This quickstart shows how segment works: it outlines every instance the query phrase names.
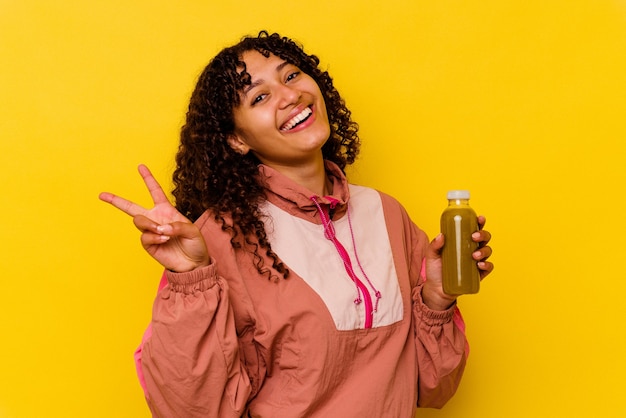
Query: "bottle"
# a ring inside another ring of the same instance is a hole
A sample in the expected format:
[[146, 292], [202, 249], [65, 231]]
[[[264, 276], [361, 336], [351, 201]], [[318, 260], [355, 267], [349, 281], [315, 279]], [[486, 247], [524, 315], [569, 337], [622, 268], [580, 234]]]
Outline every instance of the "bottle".
[[469, 205], [470, 192], [463, 190], [454, 190], [447, 192], [448, 206], [441, 215], [441, 231], [445, 238], [442, 256], [443, 289], [446, 294], [455, 295], [478, 293], [480, 285], [480, 276], [476, 261], [472, 257], [472, 253], [477, 250], [479, 244], [472, 240], [471, 235], [478, 230], [477, 215]]

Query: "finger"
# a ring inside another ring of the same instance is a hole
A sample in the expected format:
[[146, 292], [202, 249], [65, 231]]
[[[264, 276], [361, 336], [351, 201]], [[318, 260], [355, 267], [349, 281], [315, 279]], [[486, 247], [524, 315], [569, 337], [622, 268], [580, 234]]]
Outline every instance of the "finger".
[[481, 231], [474, 232], [472, 235], [472, 240], [475, 242], [480, 243], [481, 247], [485, 245], [490, 241], [491, 237], [491, 233], [489, 231], [483, 230], [479, 230]]
[[201, 234], [198, 228], [194, 224], [187, 222], [174, 222], [167, 224], [160, 225], [148, 218], [140, 215], [134, 218], [134, 222], [137, 228], [146, 233], [150, 232], [151, 233], [170, 237], [185, 238], [192, 239], [201, 237]]
[[482, 261], [477, 263], [478, 267], [480, 271], [480, 276], [481, 280], [493, 271], [494, 267], [493, 263], [485, 261]]
[[486, 246], [472, 253], [472, 257], [476, 260], [484, 261], [492, 255], [492, 251], [491, 247]]
[[147, 187], [155, 205], [160, 203], [169, 202], [169, 201], [161, 186], [160, 185], [153, 176], [147, 166], [140, 164], [138, 169]]
[[146, 209], [128, 200], [108, 192], [104, 192], [99, 195], [100, 200], [110, 204], [119, 209], [125, 213], [133, 217], [146, 212]]
[[161, 234], [161, 231], [159, 231], [159, 224], [147, 217], [142, 215], [138, 215], [133, 218], [133, 222], [136, 227], [142, 232], [151, 232], [157, 234]]
[[479, 230], [483, 229], [484, 226], [486, 222], [486, 217], [482, 215], [481, 215], [477, 218], [479, 229]]
[[171, 237], [166, 235], [157, 234], [150, 232], [146, 232], [141, 234], [141, 242], [143, 247], [146, 248], [153, 245], [159, 245], [169, 241]]
[[187, 222], [172, 222], [172, 223], [164, 225], [158, 227], [158, 231], [163, 234], [176, 237], [192, 239], [200, 237], [201, 235], [197, 226], [191, 223]]

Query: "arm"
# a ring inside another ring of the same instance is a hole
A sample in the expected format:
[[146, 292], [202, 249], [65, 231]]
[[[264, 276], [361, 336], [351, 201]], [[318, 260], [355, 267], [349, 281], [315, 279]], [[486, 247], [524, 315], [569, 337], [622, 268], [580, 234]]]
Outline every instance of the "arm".
[[214, 263], [207, 267], [188, 273], [167, 273], [169, 285], [160, 291], [154, 303], [151, 335], [142, 345], [141, 366], [146, 386], [146, 399], [154, 416], [163, 417], [183, 416], [188, 417], [241, 417], [250, 394], [250, 380], [240, 360], [238, 343], [232, 310], [228, 301], [228, 286], [226, 281], [216, 276]]
[[[421, 260], [414, 257], [412, 272], [420, 271], [419, 283], [413, 290], [413, 309], [416, 337], [416, 347], [418, 362], [418, 406], [440, 408], [455, 394], [463, 373], [469, 352], [469, 345], [465, 336], [465, 326], [454, 297], [444, 294], [441, 283], [441, 250], [445, 238], [440, 234], [422, 251], [426, 255]], [[485, 223], [485, 217], [479, 217], [480, 230], [472, 238], [481, 245], [473, 255], [478, 264], [482, 279], [493, 270], [493, 264], [485, 260], [491, 255], [491, 248], [485, 245], [490, 241], [490, 234], [482, 229]], [[424, 232], [419, 231], [411, 235], [417, 238], [415, 245], [424, 247], [427, 242]]]
[[133, 217], [134, 224], [141, 233], [141, 241], [145, 250], [166, 269], [168, 285], [161, 287], [154, 304], [152, 322], [136, 355], [138, 369], [150, 408], [155, 416], [170, 417], [176, 416], [195, 417], [205, 416], [226, 417], [240, 417], [250, 394], [250, 383], [239, 359], [239, 347], [226, 282], [217, 276], [214, 261], [210, 258], [206, 243], [214, 240], [212, 236], [203, 236], [198, 226], [192, 223], [171, 205], [161, 187], [146, 167], [141, 165], [139, 171], [153, 199], [154, 207], [147, 209], [111, 193], [102, 193], [99, 198]]
[[[401, 231], [398, 247], [404, 249], [403, 257], [397, 257], [406, 263], [411, 289], [412, 324], [414, 333], [414, 344], [418, 375], [417, 405], [421, 407], [442, 407], [455, 393], [463, 373], [469, 349], [465, 335], [465, 326], [456, 305], [456, 299], [443, 293], [441, 282], [441, 266], [440, 251], [443, 245], [443, 236], [438, 236], [429, 244], [426, 234], [413, 223], [407, 213], [396, 200], [386, 195], [382, 195], [386, 210], [385, 215], [389, 231]], [[491, 254], [491, 249], [486, 245], [490, 238], [489, 232], [482, 230], [485, 223], [484, 217], [479, 217], [478, 222], [481, 230], [472, 238], [480, 243], [479, 248], [473, 255], [481, 272], [481, 279], [492, 271], [493, 265], [486, 260]]]
[[463, 323], [456, 305], [444, 311], [431, 310], [422, 300], [422, 284], [413, 290], [413, 312], [416, 336], [415, 340], [418, 368], [418, 406], [440, 408], [455, 394], [463, 374], [469, 352], [469, 346], [465, 336]]

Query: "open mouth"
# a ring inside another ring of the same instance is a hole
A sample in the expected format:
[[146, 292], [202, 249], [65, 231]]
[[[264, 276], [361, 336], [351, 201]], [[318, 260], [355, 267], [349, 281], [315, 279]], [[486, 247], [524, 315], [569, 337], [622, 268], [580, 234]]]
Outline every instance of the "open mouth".
[[280, 130], [284, 132], [294, 129], [297, 126], [305, 121], [311, 116], [313, 112], [312, 112], [311, 108], [307, 107], [300, 112], [300, 113], [296, 115], [284, 124], [281, 126]]

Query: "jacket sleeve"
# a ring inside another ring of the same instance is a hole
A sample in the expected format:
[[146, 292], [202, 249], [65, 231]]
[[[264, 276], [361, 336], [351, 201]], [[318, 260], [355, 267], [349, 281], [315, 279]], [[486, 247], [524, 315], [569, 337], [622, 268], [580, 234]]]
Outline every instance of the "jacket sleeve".
[[456, 305], [445, 311], [433, 311], [424, 304], [421, 297], [421, 285], [413, 289], [413, 311], [416, 336], [415, 340], [418, 366], [418, 407], [426, 407], [441, 408], [455, 393], [462, 377], [466, 362], [469, 349], [464, 332], [462, 319]]
[[216, 275], [215, 262], [211, 266], [187, 273], [166, 272], [168, 284], [159, 291], [155, 300], [151, 325], [137, 354], [139, 362], [139, 376], [145, 383], [144, 389], [149, 407], [154, 417], [241, 417], [250, 395], [250, 380], [240, 360], [240, 355], [233, 314], [228, 295], [229, 290], [227, 282]]
[[465, 326], [456, 304], [444, 311], [436, 311], [429, 308], [423, 301], [421, 294], [422, 288], [425, 281], [425, 262], [423, 256], [426, 247], [429, 243], [426, 234], [411, 222], [410, 233], [412, 245], [411, 252], [411, 269], [412, 282], [417, 284], [412, 291], [413, 316], [418, 372], [418, 407], [441, 408], [455, 394], [463, 374], [469, 352], [469, 347], [465, 334]]
[[381, 192], [382, 199], [385, 210], [385, 218], [391, 238], [397, 248], [402, 248], [403, 254], [396, 257], [401, 272], [406, 268], [411, 289], [412, 321], [417, 368], [417, 406], [426, 407], [441, 408], [456, 392], [464, 370], [468, 353], [468, 347], [462, 319], [456, 305], [445, 311], [434, 311], [427, 307], [422, 300], [421, 292], [425, 279], [422, 273], [424, 262], [424, 255], [429, 242], [427, 235], [414, 224], [405, 209], [393, 198]]

